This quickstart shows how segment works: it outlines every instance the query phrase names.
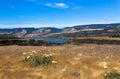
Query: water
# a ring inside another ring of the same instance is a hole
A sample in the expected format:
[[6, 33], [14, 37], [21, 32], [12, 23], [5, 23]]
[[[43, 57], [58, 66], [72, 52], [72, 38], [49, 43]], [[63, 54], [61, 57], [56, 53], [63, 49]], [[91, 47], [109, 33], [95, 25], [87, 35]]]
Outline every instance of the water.
[[51, 43], [55, 43], [64, 44], [68, 43], [68, 40], [66, 39], [62, 39], [50, 38], [37, 37], [33, 38], [26, 38], [24, 39], [31, 40], [29, 39], [40, 40], [44, 40], [46, 42]]
[[52, 38], [48, 38], [44, 40], [47, 42], [54, 43], [60, 43], [61, 44], [68, 43], [68, 40], [66, 39], [58, 39]]

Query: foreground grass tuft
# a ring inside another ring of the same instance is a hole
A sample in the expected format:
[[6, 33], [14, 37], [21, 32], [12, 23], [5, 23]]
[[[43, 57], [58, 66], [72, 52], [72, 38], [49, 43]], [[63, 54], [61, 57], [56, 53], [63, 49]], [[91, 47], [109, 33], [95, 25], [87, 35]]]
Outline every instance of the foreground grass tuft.
[[104, 78], [107, 79], [120, 79], [120, 72], [119, 72], [116, 70], [111, 70], [113, 71], [108, 71], [104, 73]]

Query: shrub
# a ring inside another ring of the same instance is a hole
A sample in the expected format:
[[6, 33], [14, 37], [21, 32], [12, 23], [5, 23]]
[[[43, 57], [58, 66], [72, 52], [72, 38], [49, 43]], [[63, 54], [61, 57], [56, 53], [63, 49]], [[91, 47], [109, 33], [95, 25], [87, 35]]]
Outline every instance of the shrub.
[[38, 55], [36, 51], [33, 51], [29, 52], [25, 53], [27, 52], [23, 52], [23, 56], [24, 56], [23, 62], [27, 62], [32, 66], [46, 65], [51, 64], [56, 64], [58, 62], [54, 60], [53, 59], [53, 55], [50, 53], [39, 55]]
[[119, 34], [115, 34], [109, 37], [117, 38], [116, 37], [120, 38], [120, 35]]
[[107, 79], [120, 79], [120, 72], [119, 72], [116, 70], [111, 70], [113, 71], [105, 72], [104, 74], [104, 78]]
[[80, 77], [80, 73], [78, 72], [73, 72], [70, 74], [74, 77]]

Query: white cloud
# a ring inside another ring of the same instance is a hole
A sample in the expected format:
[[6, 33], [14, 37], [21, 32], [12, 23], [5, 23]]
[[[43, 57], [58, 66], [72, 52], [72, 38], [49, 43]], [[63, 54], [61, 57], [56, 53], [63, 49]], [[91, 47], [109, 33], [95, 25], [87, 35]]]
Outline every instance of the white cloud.
[[58, 8], [69, 8], [69, 6], [67, 4], [63, 3], [45, 3], [44, 5], [49, 7]]
[[76, 4], [72, 3], [69, 5], [65, 3], [61, 2], [46, 2], [48, 3], [44, 2], [41, 2], [41, 0], [27, 0], [25, 1], [33, 2], [33, 3], [42, 5], [53, 8], [65, 8], [63, 9], [68, 8], [70, 8], [74, 10], [82, 8], [80, 6], [76, 6], [74, 5]]
[[55, 3], [55, 6], [58, 7], [64, 8], [68, 8], [68, 5], [63, 3]]

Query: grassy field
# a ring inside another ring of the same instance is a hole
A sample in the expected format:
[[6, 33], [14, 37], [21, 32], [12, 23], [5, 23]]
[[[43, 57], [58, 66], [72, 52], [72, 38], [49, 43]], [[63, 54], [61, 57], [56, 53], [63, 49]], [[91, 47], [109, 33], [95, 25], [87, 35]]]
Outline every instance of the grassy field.
[[[104, 45], [88, 44], [85, 44], [81, 45], [72, 45], [54, 46], [47, 46], [49, 47], [43, 46], [4, 46], [0, 46], [0, 79], [104, 79], [103, 74], [107, 71], [113, 70], [114, 68], [118, 68], [119, 71], [120, 69], [120, 45]], [[47, 53], [51, 53], [54, 55], [54, 59], [59, 63], [55, 64], [51, 64], [46, 66], [43, 66], [33, 67], [28, 64], [23, 62], [23, 58], [22, 53], [32, 51], [30, 50], [35, 50], [39, 53], [42, 54]]]

